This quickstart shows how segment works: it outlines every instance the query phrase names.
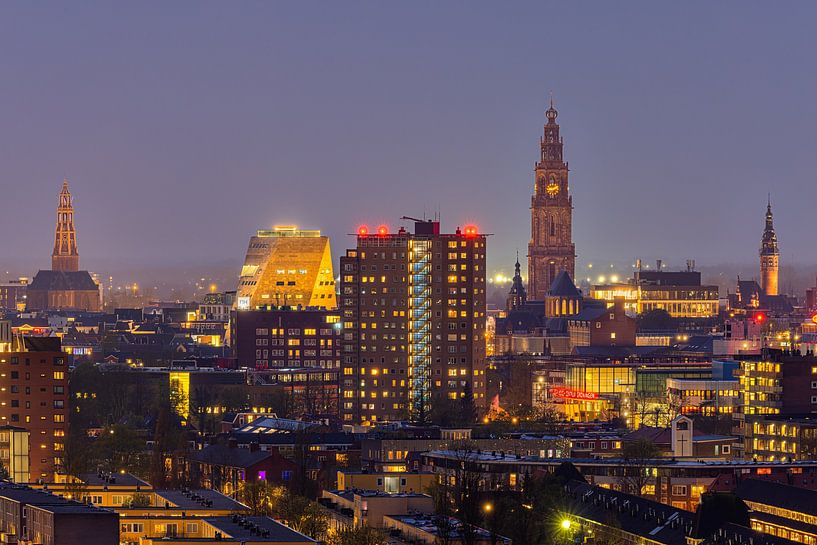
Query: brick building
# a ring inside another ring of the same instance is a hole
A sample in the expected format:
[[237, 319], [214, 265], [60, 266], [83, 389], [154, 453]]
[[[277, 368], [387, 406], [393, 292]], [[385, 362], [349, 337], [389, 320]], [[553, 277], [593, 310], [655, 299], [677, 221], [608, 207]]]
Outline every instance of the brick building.
[[371, 234], [365, 226], [359, 229], [356, 248], [348, 250], [341, 260], [341, 307], [343, 325], [342, 419], [347, 423], [369, 423], [386, 420], [402, 420], [428, 414], [434, 399], [439, 396], [460, 400], [470, 390], [477, 405], [485, 405], [485, 266], [486, 236], [478, 233], [476, 227], [468, 226], [451, 234], [441, 234], [439, 221], [415, 221], [413, 234], [401, 227], [397, 233], [390, 233], [384, 225]]
[[635, 342], [637, 326], [635, 318], [625, 314], [624, 298], [616, 298], [612, 306], [608, 308], [605, 304], [597, 305], [586, 304], [577, 314], [568, 317], [567, 329], [572, 346], [635, 346]]
[[79, 257], [73, 215], [73, 202], [66, 178], [60, 191], [55, 232], [55, 241], [52, 257], [52, 270], [39, 270], [26, 290], [26, 308], [35, 310], [58, 309], [71, 309], [91, 311], [100, 311], [102, 306], [99, 286], [87, 271], [79, 270]]
[[276, 307], [269, 310], [260, 310], [236, 311], [233, 323], [234, 330], [232, 337], [239, 367], [252, 369], [297, 368], [315, 367], [320, 368], [340, 368], [341, 332], [340, 314], [336, 311], [321, 309], [299, 309], [288, 307]]
[[14, 342], [11, 351], [0, 353], [0, 389], [4, 402], [0, 404], [0, 423], [27, 430], [29, 434], [29, 481], [52, 480], [54, 473], [63, 464], [64, 443], [69, 424], [68, 370], [57, 338], [22, 338]]

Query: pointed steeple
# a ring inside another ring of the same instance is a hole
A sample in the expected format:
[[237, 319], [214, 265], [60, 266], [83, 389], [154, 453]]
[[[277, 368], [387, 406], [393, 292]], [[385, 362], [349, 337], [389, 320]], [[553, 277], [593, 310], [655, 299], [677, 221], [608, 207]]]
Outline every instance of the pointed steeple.
[[517, 310], [523, 307], [527, 301], [527, 296], [525, 287], [521, 275], [521, 266], [519, 260], [519, 254], [517, 250], [517, 256], [515, 266], [515, 273], [510, 291], [506, 300], [506, 311]]
[[765, 295], [778, 295], [779, 277], [779, 251], [777, 238], [773, 223], [773, 216], [770, 199], [770, 194], [767, 201], [767, 210], [765, 216], [765, 226], [762, 238], [760, 250], [760, 260], [761, 286], [762, 290]]
[[773, 215], [769, 196], [767, 204], [767, 210], [765, 216], [765, 226], [762, 240], [761, 251], [761, 255], [769, 255], [778, 253], [778, 247], [776, 234], [773, 223]]
[[64, 178], [58, 202], [54, 249], [52, 253], [52, 270], [70, 272], [79, 271], [79, 257], [76, 239], [76, 233], [73, 220], [73, 210], [72, 197], [68, 185], [68, 177]]
[[553, 91], [550, 92], [549, 107], [546, 111], [546, 116], [548, 120], [548, 124], [555, 124], [558, 113], [554, 106]]

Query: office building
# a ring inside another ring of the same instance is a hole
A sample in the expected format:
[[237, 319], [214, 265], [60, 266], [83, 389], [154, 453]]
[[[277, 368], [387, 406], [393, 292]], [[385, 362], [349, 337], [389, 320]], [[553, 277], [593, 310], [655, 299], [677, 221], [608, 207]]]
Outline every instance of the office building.
[[300, 230], [295, 226], [277, 226], [272, 230], [258, 230], [255, 236], [251, 237], [238, 283], [237, 296], [237, 309], [242, 310], [254, 310], [271, 306], [314, 307], [332, 309], [336, 307], [335, 283], [329, 238], [321, 235], [319, 230]]
[[608, 305], [612, 305], [616, 297], [623, 297], [626, 309], [637, 314], [641, 314], [656, 310], [664, 310], [674, 318], [713, 318], [718, 316], [719, 308], [718, 286], [714, 285], [702, 285], [701, 280], [701, 273], [693, 270], [694, 263], [690, 262], [687, 271], [671, 272], [662, 270], [662, 264], [659, 260], [657, 270], [637, 270], [632, 279], [627, 283], [592, 285], [590, 297], [607, 301]]

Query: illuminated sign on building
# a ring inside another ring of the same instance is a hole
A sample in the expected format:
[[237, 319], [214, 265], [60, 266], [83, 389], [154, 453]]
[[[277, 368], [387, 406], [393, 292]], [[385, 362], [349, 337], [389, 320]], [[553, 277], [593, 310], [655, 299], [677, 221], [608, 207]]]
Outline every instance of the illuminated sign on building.
[[551, 396], [566, 399], [591, 400], [599, 400], [599, 395], [594, 392], [588, 392], [558, 387], [560, 388], [551, 388], [550, 391]]

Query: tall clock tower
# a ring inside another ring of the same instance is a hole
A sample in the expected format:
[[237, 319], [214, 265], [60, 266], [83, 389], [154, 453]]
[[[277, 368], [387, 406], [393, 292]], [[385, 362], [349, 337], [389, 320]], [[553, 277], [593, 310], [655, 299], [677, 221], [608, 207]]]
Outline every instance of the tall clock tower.
[[540, 158], [535, 167], [535, 178], [534, 193], [531, 200], [531, 237], [528, 248], [528, 297], [534, 300], [543, 300], [554, 280], [560, 271], [567, 271], [571, 278], [575, 278], [575, 246], [572, 240], [572, 198], [569, 193], [568, 176], [568, 165], [563, 159], [563, 141], [559, 134], [560, 128], [556, 121], [558, 113], [554, 108], [552, 100], [546, 113], [547, 121], [544, 127], [544, 135], [540, 142]]

